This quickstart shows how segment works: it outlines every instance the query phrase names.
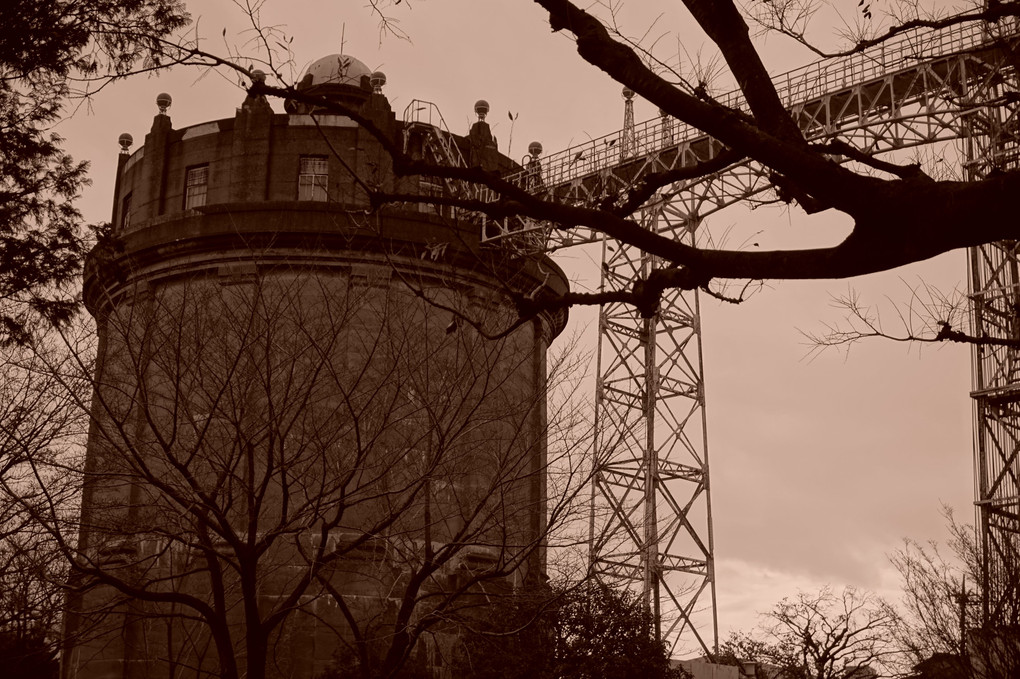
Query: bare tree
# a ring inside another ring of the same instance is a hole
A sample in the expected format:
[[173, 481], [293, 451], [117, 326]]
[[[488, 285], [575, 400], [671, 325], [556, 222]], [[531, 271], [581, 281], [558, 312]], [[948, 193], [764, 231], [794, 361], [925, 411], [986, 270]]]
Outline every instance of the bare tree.
[[[973, 527], [959, 523], [948, 509], [946, 515], [949, 538], [945, 546], [935, 543], [921, 544], [908, 540], [890, 557], [902, 580], [903, 594], [901, 601], [903, 613], [897, 634], [898, 642], [910, 656], [912, 663], [921, 668], [939, 663], [951, 666], [958, 675], [975, 679], [1004, 679], [1020, 672], [1020, 621], [1005, 619], [996, 626], [985, 626], [982, 622], [982, 609], [986, 594], [983, 590], [982, 555]], [[1016, 582], [1020, 572], [1002, 574]]]
[[[51, 535], [24, 509], [23, 500], [37, 493], [43, 481], [62, 512], [76, 512], [79, 488], [76, 474], [36, 473], [74, 465], [82, 459], [88, 417], [75, 403], [91, 389], [85, 381], [68, 379], [66, 372], [72, 365], [71, 357], [53, 342], [54, 336], [35, 332], [32, 347], [10, 344], [0, 347], [0, 528], [0, 660], [11, 677], [55, 676], [67, 565]], [[54, 370], [65, 370], [64, 376], [55, 375]], [[88, 361], [87, 352], [79, 358]], [[46, 361], [39, 357], [45, 351]]]
[[898, 616], [888, 604], [873, 594], [848, 586], [838, 593], [827, 587], [814, 594], [798, 593], [794, 598], [785, 598], [767, 613], [755, 634], [733, 634], [721, 648], [723, 654], [739, 661], [753, 661], [761, 667], [758, 675], [778, 679], [867, 679], [876, 676], [876, 668], [897, 667], [901, 653], [893, 638]]
[[[551, 528], [563, 524], [582, 481], [569, 424], [546, 416], [546, 379], [539, 354], [550, 328], [537, 321], [498, 341], [489, 340], [436, 306], [475, 305], [477, 317], [506, 315], [495, 300], [464, 296], [433, 284], [413, 289], [387, 278], [320, 277], [284, 268], [234, 281], [201, 278], [102, 302], [99, 313], [100, 348], [80, 519], [68, 515], [43, 482], [20, 496], [21, 507], [56, 540], [71, 568], [64, 671], [142, 663], [152, 677], [187, 672], [198, 676], [251, 677], [321, 671], [334, 652], [347, 673], [365, 677], [396, 676], [408, 667], [440, 664], [457, 641], [457, 619], [486, 604], [487, 595], [542, 580]], [[51, 472], [36, 464], [37, 478]]]

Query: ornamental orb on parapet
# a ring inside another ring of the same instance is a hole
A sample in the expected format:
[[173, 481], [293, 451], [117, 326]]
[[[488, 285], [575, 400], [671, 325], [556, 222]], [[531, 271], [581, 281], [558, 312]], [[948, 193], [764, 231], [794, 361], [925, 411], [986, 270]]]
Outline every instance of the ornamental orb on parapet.
[[486, 116], [490, 109], [489, 103], [485, 99], [481, 99], [476, 101], [474, 105], [474, 111], [480, 120], [483, 121], [485, 120]]
[[166, 115], [167, 109], [172, 105], [172, 98], [170, 94], [164, 92], [157, 95], [156, 102], [160, 115]]

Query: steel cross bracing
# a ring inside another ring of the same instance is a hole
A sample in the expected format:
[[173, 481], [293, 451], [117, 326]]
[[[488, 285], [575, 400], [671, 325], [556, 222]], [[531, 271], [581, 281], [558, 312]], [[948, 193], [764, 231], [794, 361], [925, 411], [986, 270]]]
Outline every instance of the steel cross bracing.
[[[676, 652], [715, 652], [717, 636], [704, 389], [697, 294], [667, 291], [655, 316], [643, 319], [630, 304], [607, 304], [601, 307], [599, 319], [599, 351], [589, 557], [592, 572], [600, 579], [637, 586], [655, 617], [657, 634]], [[607, 241], [603, 243], [603, 289], [622, 289], [647, 276], [661, 263], [647, 253]], [[681, 237], [693, 239], [696, 224], [669, 213], [670, 203], [659, 200], [641, 211], [646, 228], [657, 228], [670, 220]]]
[[[592, 496], [591, 557], [596, 574], [638, 584], [656, 615], [662, 637], [676, 650], [713, 650], [716, 632], [712, 537], [698, 302], [696, 294], [671, 293], [653, 318], [644, 319], [625, 306], [607, 305], [601, 309], [597, 406], [596, 479]], [[865, 53], [810, 65], [776, 78], [777, 89], [809, 139], [839, 138], [873, 154], [957, 139], [966, 140], [971, 177], [1006, 161], [1012, 152], [1011, 115], [973, 107], [978, 99], [992, 100], [1004, 72], [996, 39], [1016, 35], [991, 36], [982, 25], [973, 24], [940, 31], [916, 31]], [[515, 177], [518, 184], [553, 200], [589, 206], [630, 189], [645, 175], [710, 159], [722, 148], [717, 141], [677, 121], [661, 117], [543, 158]], [[1007, 566], [1016, 556], [1017, 449], [1020, 433], [1020, 408], [1002, 400], [1013, 387], [1014, 366], [1020, 366], [1015, 350], [985, 349], [975, 359], [975, 393], [979, 412], [978, 493], [986, 551]], [[749, 160], [714, 175], [665, 187], [641, 209], [641, 222], [648, 229], [690, 240], [706, 216], [770, 189], [766, 171]], [[1016, 332], [1012, 300], [1018, 283], [1015, 246], [1002, 243], [972, 255], [974, 287], [978, 331]], [[522, 250], [548, 251], [601, 239], [598, 234], [517, 220], [485, 224], [484, 235]], [[617, 243], [603, 241], [602, 288], [623, 288], [646, 276], [658, 263], [654, 258]], [[1016, 599], [1016, 582], [989, 585], [1003, 601]], [[989, 562], [989, 582], [1002, 583], [1003, 567]], [[719, 98], [730, 106], [743, 107], [738, 93]], [[486, 194], [472, 187], [474, 198]]]
[[[974, 346], [972, 367], [975, 432], [975, 499], [982, 558], [982, 623], [998, 627], [1020, 625], [1020, 441], [1020, 346]], [[994, 171], [1020, 168], [1020, 106], [1015, 95], [1020, 91], [1016, 66], [1001, 52], [991, 52], [979, 63], [974, 64], [963, 99], [972, 105], [962, 118], [963, 132], [964, 169], [968, 179], [979, 180]], [[974, 332], [977, 336], [1020, 341], [1020, 242], [1006, 241], [970, 249], [968, 261]]]

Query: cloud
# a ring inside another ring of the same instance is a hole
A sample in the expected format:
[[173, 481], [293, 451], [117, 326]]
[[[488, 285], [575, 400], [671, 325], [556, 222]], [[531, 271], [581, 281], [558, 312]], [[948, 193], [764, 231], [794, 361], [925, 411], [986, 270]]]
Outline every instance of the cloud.
[[894, 604], [899, 599], [899, 580], [895, 570], [887, 563], [876, 565], [877, 579], [870, 586], [821, 576], [801, 570], [772, 568], [754, 562], [741, 559], [725, 558], [717, 561], [716, 572], [718, 583], [718, 607], [720, 640], [725, 640], [730, 633], [736, 631], [751, 632], [760, 622], [763, 614], [768, 613], [782, 598], [793, 596], [800, 592], [815, 592], [826, 586], [840, 589], [848, 584], [872, 591]]

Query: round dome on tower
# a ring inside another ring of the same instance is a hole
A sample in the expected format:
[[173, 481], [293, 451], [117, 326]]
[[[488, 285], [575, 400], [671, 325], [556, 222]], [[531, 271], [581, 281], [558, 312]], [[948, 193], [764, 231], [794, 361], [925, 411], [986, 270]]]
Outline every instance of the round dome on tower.
[[[361, 105], [373, 91], [372, 82], [372, 71], [361, 61], [351, 56], [340, 54], [333, 54], [314, 61], [305, 71], [297, 85], [297, 90], [313, 95], [321, 96], [351, 105]], [[315, 107], [308, 104], [287, 99], [284, 106], [288, 113], [310, 113]]]
[[363, 76], [371, 77], [372, 71], [363, 62], [353, 57], [341, 54], [334, 54], [318, 59], [307, 68], [300, 81], [303, 85], [310, 75], [312, 79], [304, 86], [315, 86], [327, 84], [361, 87], [361, 80]]

